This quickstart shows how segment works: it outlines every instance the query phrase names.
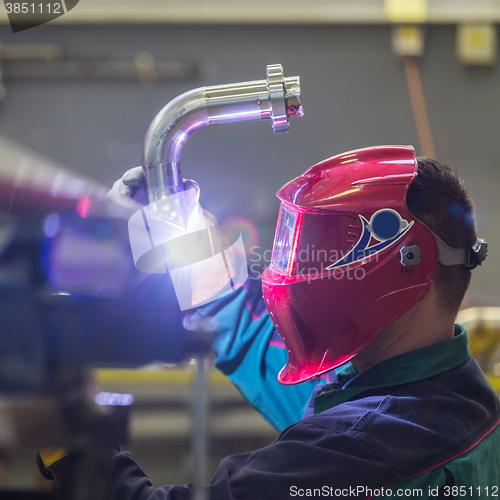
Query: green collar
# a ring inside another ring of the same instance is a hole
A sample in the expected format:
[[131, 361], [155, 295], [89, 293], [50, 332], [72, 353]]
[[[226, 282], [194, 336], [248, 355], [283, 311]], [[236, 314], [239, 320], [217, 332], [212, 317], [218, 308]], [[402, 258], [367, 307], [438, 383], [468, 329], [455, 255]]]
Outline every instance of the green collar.
[[342, 370], [342, 375], [347, 374], [354, 375], [339, 389], [335, 389], [328, 385], [316, 396], [314, 403], [314, 415], [347, 401], [353, 397], [369, 389], [398, 385], [425, 379], [456, 367], [465, 362], [470, 357], [467, 332], [463, 326], [455, 325], [455, 337], [414, 351], [408, 352], [382, 362], [359, 375], [350, 364]]

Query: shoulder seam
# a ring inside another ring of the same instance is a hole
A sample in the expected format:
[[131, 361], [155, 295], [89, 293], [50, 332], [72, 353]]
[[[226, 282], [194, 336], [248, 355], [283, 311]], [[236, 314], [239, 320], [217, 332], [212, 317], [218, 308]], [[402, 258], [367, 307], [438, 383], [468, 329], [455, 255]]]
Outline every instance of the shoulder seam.
[[[352, 427], [345, 432], [339, 432], [329, 427], [324, 426], [317, 422], [305, 421], [300, 421], [292, 426], [302, 425], [320, 428], [336, 434], [337, 435], [348, 435], [354, 438], [372, 451], [376, 455], [390, 466], [395, 475], [396, 473], [396, 469], [391, 461], [382, 455], [356, 433], [351, 432]], [[278, 438], [279, 441], [281, 439], [281, 435]]]

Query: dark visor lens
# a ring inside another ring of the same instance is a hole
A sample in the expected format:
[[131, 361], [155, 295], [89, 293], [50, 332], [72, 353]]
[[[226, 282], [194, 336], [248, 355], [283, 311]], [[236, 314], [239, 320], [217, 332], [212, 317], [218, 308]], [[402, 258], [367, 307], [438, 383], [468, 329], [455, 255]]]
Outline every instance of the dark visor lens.
[[305, 212], [300, 214], [291, 211], [282, 205], [280, 215], [274, 248], [272, 262], [279, 269], [292, 275], [305, 275], [322, 273], [350, 252], [362, 234], [362, 225], [360, 219], [350, 215], [334, 213]]

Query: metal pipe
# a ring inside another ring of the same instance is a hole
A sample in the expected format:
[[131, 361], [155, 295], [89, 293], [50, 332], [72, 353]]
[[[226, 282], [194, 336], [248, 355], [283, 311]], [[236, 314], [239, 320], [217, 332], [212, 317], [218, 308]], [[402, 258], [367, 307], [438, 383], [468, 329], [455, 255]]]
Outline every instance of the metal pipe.
[[287, 132], [290, 116], [303, 116], [300, 88], [300, 80], [299, 76], [284, 78], [282, 65], [267, 65], [267, 79], [263, 80], [206, 87], [192, 90], [180, 95], [168, 103], [157, 115], [150, 126], [145, 139], [143, 166], [146, 178], [148, 202], [152, 203], [169, 195], [183, 190], [182, 177], [180, 168], [181, 152], [189, 136], [200, 128], [212, 125], [271, 119], [274, 132]]
[[404, 66], [411, 103], [420, 144], [421, 154], [431, 158], [435, 158], [435, 152], [433, 138], [427, 112], [425, 99], [416, 57], [406, 56], [403, 59]]
[[124, 198], [117, 202], [107, 197], [108, 187], [78, 176], [56, 163], [40, 155], [5, 138], [0, 136], [0, 149], [2, 153], [0, 157], [0, 220], [3, 213], [31, 219], [35, 214], [65, 213], [71, 211], [75, 211], [83, 216], [96, 216], [118, 218], [128, 220], [133, 213], [140, 209], [140, 205], [133, 200]]
[[193, 496], [194, 500], [208, 500], [206, 488], [208, 475], [208, 447], [209, 441], [208, 428], [209, 406], [209, 374], [212, 363], [209, 353], [205, 353], [196, 358], [196, 377], [194, 390], [193, 413], [192, 454], [195, 490]]

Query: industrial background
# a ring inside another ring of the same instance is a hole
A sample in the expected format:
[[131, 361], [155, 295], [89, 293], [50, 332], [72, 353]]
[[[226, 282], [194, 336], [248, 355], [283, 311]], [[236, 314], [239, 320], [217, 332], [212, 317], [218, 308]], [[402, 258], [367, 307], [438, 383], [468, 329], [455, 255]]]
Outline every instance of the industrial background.
[[[72, 11], [56, 21], [22, 32], [13, 34], [5, 18], [0, 26], [0, 64], [4, 89], [0, 110], [0, 135], [63, 165], [69, 170], [109, 186], [128, 169], [140, 164], [145, 133], [156, 112], [174, 97], [195, 87], [265, 78], [266, 64], [282, 63], [286, 76], [300, 75], [305, 117], [291, 121], [289, 134], [273, 135], [269, 122], [210, 127], [195, 134], [183, 151], [183, 174], [201, 184], [202, 204], [222, 222], [237, 215], [241, 224], [258, 229], [258, 238], [250, 230], [246, 244], [260, 246], [259, 254], [271, 247], [279, 204], [274, 194], [282, 184], [327, 157], [359, 147], [389, 144], [412, 144], [420, 155], [422, 151], [414, 118], [403, 59], [394, 49], [394, 24], [384, 13], [382, 1], [308, 2], [247, 2], [223, 3], [169, 2], [81, 1]], [[428, 18], [417, 25], [425, 47], [417, 62], [437, 160], [459, 170], [476, 202], [478, 234], [489, 243], [489, 259], [474, 275], [469, 300], [472, 305], [500, 305], [500, 223], [500, 149], [498, 137], [500, 114], [500, 64], [496, 59], [498, 40], [483, 42], [481, 30], [476, 35], [478, 47], [485, 42], [493, 56], [471, 63], [458, 50], [460, 25], [469, 24], [495, 30], [500, 17], [500, 2], [430, 2]], [[189, 480], [187, 458], [189, 426], [188, 378], [153, 376], [144, 384], [104, 374], [103, 386], [134, 392], [142, 420], [134, 422], [137, 439], [132, 443], [132, 450], [156, 483]], [[216, 376], [212, 389], [215, 420], [212, 444], [213, 468], [221, 456], [265, 445], [277, 434], [242, 402], [236, 390]], [[8, 459], [15, 471], [5, 481], [13, 486], [31, 484], [36, 480], [20, 466], [32, 456], [27, 451]], [[92, 78], [93, 64], [128, 63], [134, 76]], [[71, 77], [43, 67], [53, 60], [79, 63], [80, 73]], [[24, 53], [46, 43], [52, 47], [32, 65]]]

